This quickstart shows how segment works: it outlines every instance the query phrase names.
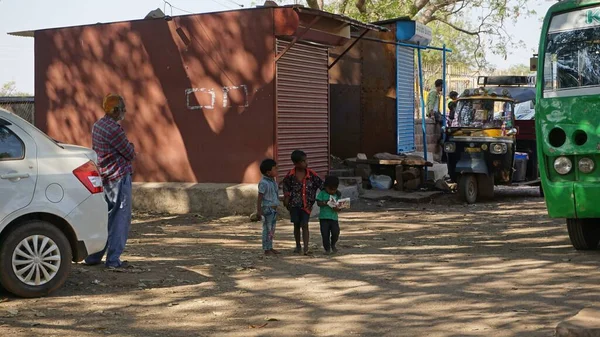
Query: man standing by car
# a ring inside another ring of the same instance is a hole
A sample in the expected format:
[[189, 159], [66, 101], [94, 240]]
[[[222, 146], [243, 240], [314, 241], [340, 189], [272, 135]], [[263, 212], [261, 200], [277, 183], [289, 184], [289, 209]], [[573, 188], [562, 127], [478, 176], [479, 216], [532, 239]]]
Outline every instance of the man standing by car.
[[126, 245], [132, 216], [131, 202], [132, 188], [132, 162], [135, 157], [134, 145], [128, 140], [123, 129], [118, 122], [124, 119], [126, 111], [124, 99], [120, 95], [110, 94], [103, 99], [103, 108], [106, 114], [94, 124], [92, 131], [92, 146], [98, 157], [98, 164], [103, 182], [105, 197], [107, 201], [109, 214], [108, 223], [108, 240], [104, 250], [86, 258], [85, 262], [89, 265], [95, 265], [100, 264], [103, 256], [107, 254], [105, 265], [110, 268], [125, 268], [129, 266], [126, 261], [121, 261], [120, 257]]

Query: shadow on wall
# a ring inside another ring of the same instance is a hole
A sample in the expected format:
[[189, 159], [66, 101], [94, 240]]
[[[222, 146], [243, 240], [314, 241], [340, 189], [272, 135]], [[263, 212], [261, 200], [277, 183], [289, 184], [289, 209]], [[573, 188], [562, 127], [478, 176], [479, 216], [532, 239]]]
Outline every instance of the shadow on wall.
[[273, 156], [274, 124], [274, 98], [273, 25], [271, 12], [254, 10], [174, 17], [172, 21], [147, 20], [42, 31], [36, 32], [36, 111], [37, 125], [51, 136], [65, 142], [90, 146], [92, 124], [104, 114], [100, 106], [103, 96], [111, 91], [122, 94], [127, 102], [128, 114], [123, 126], [139, 153], [135, 165], [135, 181], [154, 182], [177, 182], [254, 183], [260, 179], [259, 164], [263, 158]]

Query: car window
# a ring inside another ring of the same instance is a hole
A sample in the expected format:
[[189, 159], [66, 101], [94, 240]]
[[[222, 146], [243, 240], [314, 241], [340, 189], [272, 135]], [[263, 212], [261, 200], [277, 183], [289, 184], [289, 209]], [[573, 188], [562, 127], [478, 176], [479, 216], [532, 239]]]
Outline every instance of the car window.
[[24, 158], [25, 151], [23, 142], [14, 133], [4, 126], [0, 126], [0, 161], [13, 160], [19, 160]]
[[515, 115], [517, 120], [533, 120], [535, 116], [535, 109], [534, 105], [532, 101], [526, 101], [528, 102], [523, 102], [516, 104], [515, 109]]

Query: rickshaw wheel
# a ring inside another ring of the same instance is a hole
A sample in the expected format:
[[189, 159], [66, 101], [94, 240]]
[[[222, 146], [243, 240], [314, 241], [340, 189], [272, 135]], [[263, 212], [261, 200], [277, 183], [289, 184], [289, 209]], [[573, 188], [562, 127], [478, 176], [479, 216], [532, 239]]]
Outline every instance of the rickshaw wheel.
[[576, 250], [592, 250], [597, 249], [600, 241], [600, 227], [592, 223], [592, 219], [567, 219], [567, 227], [571, 243]]
[[459, 192], [461, 199], [469, 204], [473, 204], [476, 202], [478, 195], [478, 189], [476, 176], [472, 174], [465, 174], [460, 176], [460, 180], [458, 184]]

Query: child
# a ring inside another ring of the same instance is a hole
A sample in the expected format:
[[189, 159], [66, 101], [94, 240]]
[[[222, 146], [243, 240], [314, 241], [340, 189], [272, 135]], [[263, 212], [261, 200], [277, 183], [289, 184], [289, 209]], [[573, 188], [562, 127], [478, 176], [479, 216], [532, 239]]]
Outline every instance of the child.
[[338, 213], [340, 209], [336, 207], [332, 208], [330, 205], [330, 201], [337, 202], [339, 198], [338, 188], [339, 186], [339, 179], [334, 176], [327, 176], [324, 183], [324, 189], [317, 195], [317, 203], [320, 208], [320, 226], [324, 249], [326, 254], [330, 254], [330, 252], [337, 253], [336, 244], [339, 238], [340, 230], [338, 219]]
[[323, 187], [323, 181], [314, 171], [308, 168], [306, 155], [303, 151], [295, 150], [291, 155], [291, 159], [295, 167], [287, 174], [282, 183], [284, 194], [284, 204], [290, 213], [291, 221], [294, 225], [294, 234], [296, 245], [295, 253], [300, 253], [302, 248], [300, 238], [300, 234], [302, 229], [302, 239], [304, 246], [304, 255], [310, 255], [309, 244], [309, 227], [308, 225], [311, 212], [316, 199], [317, 191]]
[[273, 240], [276, 227], [277, 213], [277, 208], [279, 205], [278, 186], [275, 180], [277, 173], [277, 163], [271, 159], [264, 159], [260, 166], [260, 169], [263, 176], [258, 186], [257, 216], [259, 219], [264, 216], [263, 223], [262, 245], [265, 255], [279, 254], [280, 253], [273, 248]]
[[458, 93], [456, 91], [452, 91], [449, 94], [449, 98], [452, 100], [448, 103], [449, 117], [448, 115], [449, 122], [446, 124], [450, 126], [454, 125], [453, 120], [454, 122], [456, 110], [458, 97]]

